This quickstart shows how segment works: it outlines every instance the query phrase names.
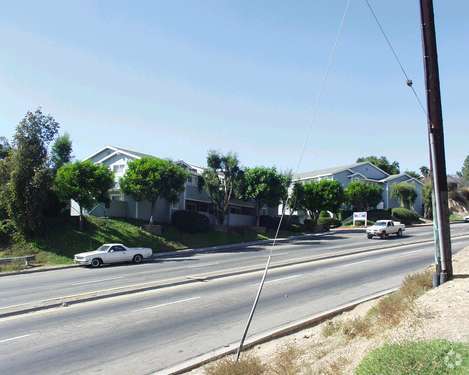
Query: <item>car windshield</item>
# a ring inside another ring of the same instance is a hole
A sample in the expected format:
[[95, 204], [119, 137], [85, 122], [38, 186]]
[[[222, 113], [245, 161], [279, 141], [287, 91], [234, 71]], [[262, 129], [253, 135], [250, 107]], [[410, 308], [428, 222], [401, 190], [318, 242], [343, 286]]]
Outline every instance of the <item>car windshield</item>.
[[107, 245], [103, 245], [101, 246], [96, 250], [99, 251], [105, 252], [111, 247]]
[[378, 221], [374, 224], [377, 226], [386, 226], [387, 224], [387, 222], [385, 221]]

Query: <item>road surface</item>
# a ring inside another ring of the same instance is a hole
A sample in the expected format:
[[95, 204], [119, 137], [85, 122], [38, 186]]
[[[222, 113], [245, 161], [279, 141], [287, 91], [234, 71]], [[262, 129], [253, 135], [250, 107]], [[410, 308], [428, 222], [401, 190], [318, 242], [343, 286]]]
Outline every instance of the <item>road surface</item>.
[[[149, 263], [138, 265], [116, 265], [95, 269], [85, 267], [11, 276], [0, 278], [0, 312], [11, 306], [20, 306], [27, 303], [100, 290], [177, 277], [192, 276], [209, 272], [231, 269], [244, 266], [263, 266], [270, 247], [257, 245], [220, 251], [216, 253], [197, 254], [190, 256], [171, 255], [165, 258], [161, 258]], [[276, 245], [274, 253], [273, 264], [281, 263], [311, 256], [326, 255], [344, 251], [376, 247], [384, 244], [388, 246], [394, 243], [408, 243], [433, 238], [432, 227], [427, 227], [407, 228], [405, 238], [390, 237], [387, 241], [378, 239], [368, 240], [364, 233], [333, 232], [327, 235], [305, 240], [299, 240]], [[452, 236], [469, 234], [469, 225], [464, 223], [451, 226]]]
[[[262, 273], [256, 273], [124, 296], [7, 318], [0, 319], [0, 374], [94, 374], [98, 373], [127, 374], [145, 374], [159, 371], [188, 359], [239, 340]], [[378, 252], [366, 253], [276, 269], [270, 273], [249, 335], [260, 333], [377, 292], [398, 286], [406, 274], [419, 269], [433, 262], [433, 244], [397, 246]], [[249, 261], [237, 253], [196, 255], [197, 261], [179, 260], [178, 266], [200, 264], [211, 267], [208, 263], [222, 262], [236, 256], [242, 261]], [[298, 252], [307, 251], [301, 241], [299, 250], [294, 249], [295, 243], [278, 250], [286, 253], [289, 248], [288, 260]], [[363, 234], [330, 241], [341, 245], [348, 241], [362, 243]], [[468, 237], [453, 240], [454, 252], [469, 245]], [[247, 252], [248, 257], [260, 256], [250, 260], [256, 262], [265, 260], [265, 251]], [[310, 248], [327, 251], [328, 244], [312, 244]], [[111, 270], [130, 273], [133, 267], [112, 267]], [[413, 235], [425, 233], [419, 228]]]

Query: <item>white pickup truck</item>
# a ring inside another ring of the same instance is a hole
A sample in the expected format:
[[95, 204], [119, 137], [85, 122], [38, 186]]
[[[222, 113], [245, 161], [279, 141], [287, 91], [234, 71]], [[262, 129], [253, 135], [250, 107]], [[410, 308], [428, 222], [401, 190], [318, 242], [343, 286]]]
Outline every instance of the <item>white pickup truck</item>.
[[152, 248], [129, 248], [121, 244], [104, 244], [94, 251], [79, 253], [74, 255], [74, 262], [78, 264], [92, 266], [90, 267], [97, 268], [104, 264], [124, 262], [132, 262], [137, 264], [143, 262], [144, 259], [152, 256]]
[[387, 239], [389, 235], [394, 234], [402, 238], [403, 233], [405, 230], [405, 225], [391, 220], [377, 220], [373, 226], [367, 228], [366, 232], [367, 234], [367, 238], [372, 239], [375, 235], [383, 239]]

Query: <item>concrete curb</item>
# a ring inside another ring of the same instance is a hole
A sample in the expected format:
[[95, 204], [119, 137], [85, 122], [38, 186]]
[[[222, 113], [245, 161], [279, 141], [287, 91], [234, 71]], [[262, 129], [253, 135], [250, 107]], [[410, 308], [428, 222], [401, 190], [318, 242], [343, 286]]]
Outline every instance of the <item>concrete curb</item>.
[[[201, 248], [196, 248], [177, 250], [165, 252], [158, 252], [153, 254], [152, 259], [156, 259], [169, 256], [182, 256], [203, 253], [207, 253], [225, 250], [248, 247], [258, 245], [266, 245], [272, 243], [273, 239], [263, 240], [216, 246]], [[19, 271], [5, 272], [0, 272], [0, 277], [26, 274], [61, 270], [71, 268], [79, 267], [82, 265], [74, 264], [63, 265], [48, 267], [42, 267], [35, 269], [27, 269]], [[324, 233], [306, 234], [296, 236], [292, 236], [285, 238], [277, 239], [277, 243], [283, 243], [294, 240], [325, 236], [333, 232], [322, 232]]]
[[[352, 309], [361, 304], [381, 297], [397, 290], [399, 288], [392, 288], [374, 294], [348, 303], [335, 308], [298, 321], [286, 324], [277, 328], [248, 338], [245, 343], [244, 350], [249, 349], [257, 345], [282, 337], [289, 335], [318, 324], [326, 320], [334, 317], [344, 312]], [[152, 373], [155, 375], [173, 375], [182, 374], [200, 367], [228, 355], [236, 353], [239, 343], [238, 341], [225, 347], [220, 348], [207, 353], [166, 369]]]
[[[181, 277], [107, 289], [67, 296], [58, 297], [51, 299], [0, 308], [0, 318], [24, 314], [53, 308], [114, 297], [133, 294], [147, 291], [184, 285], [242, 275], [252, 273], [262, 272], [265, 266], [246, 267], [217, 271], [186, 277]], [[350, 252], [346, 250], [337, 253], [321, 256], [300, 258], [293, 261], [276, 264], [271, 264], [270, 269], [271, 270], [337, 258], [371, 252], [375, 252], [403, 246], [413, 246], [422, 243], [430, 243], [434, 240], [421, 240], [421, 241], [409, 243], [399, 243], [387, 246], [382, 246], [358, 250]], [[464, 235], [453, 238], [468, 237], [468, 235]]]

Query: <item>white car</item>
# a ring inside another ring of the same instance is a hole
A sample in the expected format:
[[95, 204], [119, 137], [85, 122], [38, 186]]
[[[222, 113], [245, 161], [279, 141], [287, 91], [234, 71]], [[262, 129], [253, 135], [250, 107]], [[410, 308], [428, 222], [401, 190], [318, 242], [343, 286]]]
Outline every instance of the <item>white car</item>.
[[402, 236], [405, 229], [405, 225], [391, 220], [377, 220], [373, 226], [369, 227], [366, 231], [368, 239], [372, 239], [375, 235], [383, 239], [387, 239], [390, 234], [394, 234], [400, 237]]
[[464, 217], [464, 221], [467, 222], [469, 222], [469, 216], [465, 216], [467, 217]]
[[74, 255], [74, 262], [78, 264], [92, 266], [90, 267], [97, 268], [104, 264], [127, 262], [132, 262], [137, 264], [143, 262], [143, 260], [152, 256], [152, 248], [129, 248], [121, 244], [104, 244], [94, 251], [79, 253]]

